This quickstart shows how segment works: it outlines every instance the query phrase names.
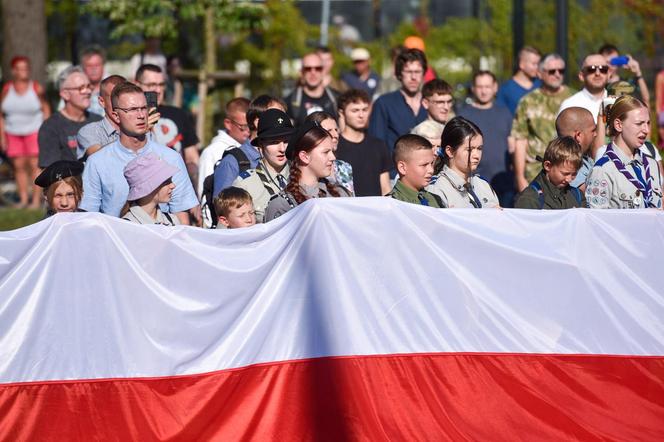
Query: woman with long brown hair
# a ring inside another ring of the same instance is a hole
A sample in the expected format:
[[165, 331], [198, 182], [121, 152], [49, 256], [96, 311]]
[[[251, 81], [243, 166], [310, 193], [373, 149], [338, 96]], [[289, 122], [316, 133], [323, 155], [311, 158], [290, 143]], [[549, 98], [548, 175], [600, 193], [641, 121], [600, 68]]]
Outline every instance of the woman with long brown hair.
[[342, 186], [330, 183], [327, 179], [333, 172], [333, 166], [335, 158], [333, 150], [333, 140], [329, 133], [316, 122], [312, 121], [305, 121], [289, 141], [286, 151], [286, 155], [290, 162], [290, 179], [284, 191], [273, 197], [267, 207], [265, 215], [265, 221], [269, 221], [280, 216], [300, 204], [311, 198], [351, 196], [349, 192]]

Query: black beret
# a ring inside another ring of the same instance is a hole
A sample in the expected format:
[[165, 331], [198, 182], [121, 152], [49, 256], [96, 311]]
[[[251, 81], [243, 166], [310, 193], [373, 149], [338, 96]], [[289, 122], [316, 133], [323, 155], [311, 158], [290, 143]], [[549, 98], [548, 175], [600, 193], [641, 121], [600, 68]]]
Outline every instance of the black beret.
[[35, 184], [45, 189], [49, 187], [50, 185], [67, 177], [74, 176], [78, 176], [82, 174], [84, 167], [83, 163], [77, 161], [61, 160], [53, 163], [42, 171], [39, 176], [35, 180]]
[[311, 130], [316, 127], [322, 128], [318, 122], [310, 120], [305, 120], [297, 129], [292, 135], [289, 139], [285, 154], [288, 160], [292, 160], [295, 156], [295, 146], [303, 136]]

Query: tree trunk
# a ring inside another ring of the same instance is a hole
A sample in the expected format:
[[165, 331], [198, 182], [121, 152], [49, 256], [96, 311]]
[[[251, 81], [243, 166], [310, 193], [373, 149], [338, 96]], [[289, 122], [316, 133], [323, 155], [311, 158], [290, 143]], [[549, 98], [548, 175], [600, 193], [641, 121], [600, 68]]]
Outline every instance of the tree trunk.
[[2, 56], [2, 68], [4, 80], [10, 79], [10, 60], [17, 55], [23, 55], [28, 57], [31, 61], [32, 78], [44, 85], [47, 78], [46, 68], [47, 58], [47, 36], [44, 0], [2, 0], [3, 51]]

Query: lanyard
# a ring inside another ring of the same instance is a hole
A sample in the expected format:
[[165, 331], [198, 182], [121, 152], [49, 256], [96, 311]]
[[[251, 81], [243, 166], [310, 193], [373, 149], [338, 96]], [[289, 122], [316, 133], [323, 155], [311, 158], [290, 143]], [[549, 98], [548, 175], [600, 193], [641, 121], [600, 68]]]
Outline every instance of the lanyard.
[[649, 163], [641, 151], [638, 152], [645, 167], [645, 183], [640, 173], [640, 169], [637, 164], [634, 167], [637, 175], [640, 179], [634, 177], [627, 169], [615, 152], [611, 143], [607, 147], [605, 155], [611, 160], [620, 173], [642, 193], [647, 207], [652, 207], [652, 183], [653, 179], [650, 170]]

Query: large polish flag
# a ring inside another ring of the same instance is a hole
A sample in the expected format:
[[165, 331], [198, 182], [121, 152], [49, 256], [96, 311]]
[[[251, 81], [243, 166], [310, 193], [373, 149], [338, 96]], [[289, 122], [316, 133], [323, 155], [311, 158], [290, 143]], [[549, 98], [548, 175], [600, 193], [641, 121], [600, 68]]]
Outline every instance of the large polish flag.
[[0, 234], [0, 440], [201, 441], [206, 440], [511, 441], [568, 440], [663, 441], [664, 432], [664, 214], [657, 211], [594, 211], [440, 210], [376, 198], [310, 201], [272, 223], [235, 231], [212, 231], [185, 227], [139, 226], [99, 214], [61, 214], [22, 229]]

